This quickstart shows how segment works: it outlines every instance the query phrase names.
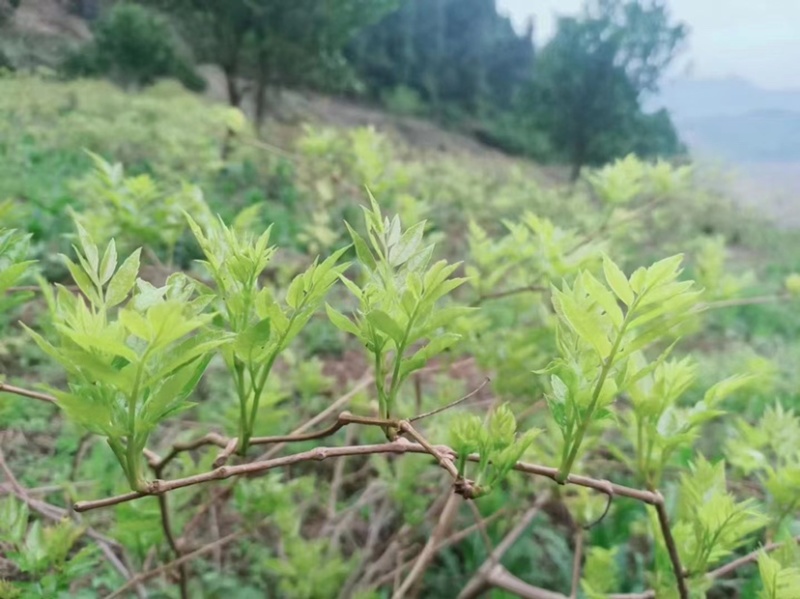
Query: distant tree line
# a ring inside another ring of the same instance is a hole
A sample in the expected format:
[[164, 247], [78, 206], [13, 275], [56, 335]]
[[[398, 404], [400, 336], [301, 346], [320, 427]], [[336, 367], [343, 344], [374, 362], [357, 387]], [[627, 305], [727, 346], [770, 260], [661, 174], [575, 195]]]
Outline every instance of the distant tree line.
[[[559, 18], [554, 36], [537, 50], [532, 20], [518, 31], [509, 18], [498, 13], [495, 0], [142, 0], [116, 4], [99, 14], [94, 46], [71, 58], [73, 72], [106, 74], [128, 83], [148, 84], [155, 76], [175, 76], [194, 88], [196, 81], [181, 54], [183, 48], [190, 50], [193, 61], [218, 63], [224, 73], [229, 103], [239, 107], [248, 88], [253, 90], [257, 122], [265, 117], [271, 93], [286, 87], [307, 88], [365, 98], [397, 112], [427, 117], [464, 129], [503, 150], [570, 165], [573, 178], [578, 178], [583, 166], [600, 164], [632, 152], [644, 157], [673, 156], [684, 152], [668, 112], [645, 113], [642, 98], [657, 91], [660, 80], [687, 38], [687, 28], [672, 20], [664, 0], [588, 0], [580, 15]], [[169, 27], [152, 10], [171, 18]]]

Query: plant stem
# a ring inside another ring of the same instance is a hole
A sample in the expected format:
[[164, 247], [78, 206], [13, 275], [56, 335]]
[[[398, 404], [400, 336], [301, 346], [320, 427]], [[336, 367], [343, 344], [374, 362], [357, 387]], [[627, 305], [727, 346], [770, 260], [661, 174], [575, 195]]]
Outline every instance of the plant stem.
[[[166, 494], [157, 495], [162, 527], [166, 539], [175, 556], [176, 560], [182, 558], [182, 553], [173, 534], [167, 496]], [[184, 562], [178, 564], [179, 584], [181, 599], [188, 599], [188, 571]]]
[[144, 486], [144, 481], [141, 472], [141, 449], [136, 442], [136, 411], [143, 372], [151, 348], [148, 346], [143, 353], [137, 369], [133, 387], [128, 403], [128, 438], [126, 447], [129, 482], [133, 490], [141, 490]]
[[562, 461], [556, 481], [563, 485], [573, 465], [585, 435], [592, 421], [592, 417], [598, 403], [602, 389], [606, 381], [623, 338], [631, 319], [631, 315], [635, 312], [638, 302], [643, 297], [643, 293], [632, 303], [626, 314], [609, 354], [604, 361], [598, 380], [593, 391], [591, 400], [585, 415], [581, 421], [566, 459]]
[[689, 599], [689, 594], [677, 547], [674, 538], [673, 538], [663, 497], [659, 492], [658, 494], [659, 500], [655, 505], [661, 530], [673, 568], [679, 593], [680, 599]]
[[[246, 438], [247, 424], [247, 400], [249, 393], [245, 383], [245, 364], [239, 361], [235, 361], [233, 373], [236, 385], [236, 389], [239, 400], [240, 411], [239, 424], [239, 453], [244, 456], [244, 450], [242, 450], [242, 441]], [[251, 373], [251, 389], [253, 382], [253, 377]]]

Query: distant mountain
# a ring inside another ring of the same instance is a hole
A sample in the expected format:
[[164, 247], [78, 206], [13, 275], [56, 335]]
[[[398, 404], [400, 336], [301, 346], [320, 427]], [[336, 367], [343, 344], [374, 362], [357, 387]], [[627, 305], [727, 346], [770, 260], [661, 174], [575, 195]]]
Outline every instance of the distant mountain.
[[671, 113], [681, 135], [695, 153], [736, 163], [795, 162], [800, 161], [800, 90], [770, 90], [761, 88], [740, 77], [714, 80], [676, 80], [665, 85], [659, 97], [650, 101], [651, 108], [666, 107]]
[[772, 90], [761, 88], [742, 78], [732, 77], [723, 79], [683, 79], [671, 81], [664, 85], [659, 96], [653, 103], [657, 106], [666, 106], [672, 113], [676, 120], [694, 119], [727, 115], [737, 115], [750, 112], [773, 111], [800, 111], [800, 89]]

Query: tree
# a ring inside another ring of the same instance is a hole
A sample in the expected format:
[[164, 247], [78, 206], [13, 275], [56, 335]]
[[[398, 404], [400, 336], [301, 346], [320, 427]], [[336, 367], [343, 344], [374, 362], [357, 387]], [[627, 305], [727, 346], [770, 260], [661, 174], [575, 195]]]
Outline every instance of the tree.
[[225, 76], [229, 103], [233, 106], [240, 106], [244, 96], [241, 81], [246, 76], [253, 81], [255, 88], [256, 120], [261, 121], [264, 115], [267, 88], [301, 84], [318, 80], [330, 65], [340, 64], [340, 51], [355, 32], [378, 17], [395, 4], [396, 0], [227, 0], [149, 0], [171, 12], [186, 32], [186, 38], [193, 46], [199, 58], [219, 64]]
[[446, 110], [474, 117], [506, 108], [523, 83], [528, 80], [533, 69], [534, 50], [531, 25], [523, 34], [517, 34], [508, 18], [497, 13], [495, 0], [409, 0], [371, 27], [366, 28], [347, 49], [347, 53], [373, 99], [379, 99], [394, 88], [403, 87], [415, 91], [427, 102], [435, 114], [442, 115]]
[[205, 82], [194, 70], [190, 60], [181, 53], [178, 42], [169, 22], [162, 16], [143, 6], [124, 2], [115, 5], [99, 19], [94, 27], [94, 40], [67, 58], [63, 69], [72, 76], [107, 76], [125, 86], [142, 86], [154, 83], [158, 78], [171, 77], [178, 79], [189, 89], [202, 90]]
[[337, 71], [337, 65], [343, 64], [342, 50], [356, 32], [380, 17], [390, 8], [396, 4], [396, 0], [263, 0], [246, 4], [252, 16], [252, 28], [249, 47], [249, 58], [253, 66], [255, 85], [255, 120], [260, 123], [265, 115], [266, 90], [271, 86], [276, 89], [288, 86], [303, 86], [309, 84], [324, 88], [328, 82], [328, 73]]
[[[667, 115], [648, 117], [642, 114], [641, 99], [644, 94], [656, 91], [661, 77], [675, 56], [687, 34], [686, 26], [672, 23], [667, 8], [661, 0], [634, 1], [599, 0], [586, 6], [580, 18], [566, 17], [559, 19], [556, 34], [540, 53], [534, 78], [525, 95], [525, 106], [534, 108], [536, 126], [547, 134], [553, 151], [570, 164], [572, 180], [577, 179], [584, 165], [603, 163], [634, 150], [637, 141], [653, 127], [662, 132], [663, 143], [648, 148], [647, 154], [666, 154], [678, 151], [680, 146]], [[663, 136], [665, 126], [670, 131]]]
[[11, 17], [16, 8], [19, 6], [20, 0], [0, 0], [0, 26], [3, 26]]
[[245, 0], [227, 0], [223, 2], [216, 0], [146, 0], [145, 2], [166, 10], [176, 17], [176, 22], [181, 28], [199, 60], [207, 60], [219, 65], [224, 73], [228, 100], [231, 106], [239, 107], [243, 96], [239, 81], [243, 60], [242, 56], [248, 36], [251, 32], [253, 23], [251, 3]]

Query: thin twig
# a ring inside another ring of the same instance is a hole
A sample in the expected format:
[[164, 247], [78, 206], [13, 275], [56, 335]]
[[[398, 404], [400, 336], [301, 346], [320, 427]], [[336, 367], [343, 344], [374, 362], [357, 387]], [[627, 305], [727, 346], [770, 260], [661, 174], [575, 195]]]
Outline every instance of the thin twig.
[[492, 571], [501, 567], [499, 564], [501, 559], [525, 531], [549, 499], [549, 493], [544, 493], [539, 496], [531, 507], [494, 549], [458, 596], [458, 599], [475, 599], [489, 586], [494, 585], [490, 580]]
[[689, 599], [689, 593], [676, 544], [672, 534], [664, 500], [662, 494], [658, 493], [659, 501], [653, 505], [657, 512], [660, 527], [670, 558], [675, 576], [680, 598], [685, 599]]
[[[450, 494], [434, 529], [411, 570], [403, 582], [392, 595], [392, 599], [403, 599], [412, 587], [421, 576], [430, 563], [436, 553], [439, 541], [450, 527], [457, 512], [461, 500], [459, 496]], [[395, 569], [399, 573], [400, 569]]]
[[[359, 393], [365, 389], [374, 382], [374, 377], [366, 373], [354, 386], [350, 391], [340, 397], [324, 410], [298, 427], [289, 434], [294, 435], [298, 435], [303, 433], [324, 421], [330, 416], [340, 411]], [[278, 443], [272, 447], [264, 454], [257, 459], [260, 460], [267, 460], [278, 454], [282, 449], [286, 447], [287, 443]]]
[[583, 529], [578, 528], [575, 533], [575, 544], [572, 577], [570, 599], [577, 599], [580, 584], [583, 553], [584, 533]]
[[[739, 568], [746, 565], [757, 561], [762, 552], [771, 552], [781, 548], [791, 541], [784, 542], [773, 542], [766, 545], [761, 548], [750, 553], [707, 573], [706, 576], [713, 580], [724, 577], [732, 573]], [[793, 539], [795, 543], [800, 544], [800, 534]]]
[[94, 501], [77, 502], [73, 509], [79, 512], [115, 505], [149, 495], [165, 493], [173, 490], [207, 482], [245, 475], [258, 474], [277, 468], [310, 461], [321, 461], [329, 458], [356, 455], [369, 455], [385, 453], [429, 453], [427, 449], [402, 439], [394, 442], [372, 445], [341, 447], [318, 447], [308, 451], [268, 460], [231, 466], [223, 466], [208, 472], [174, 480], [157, 480], [147, 484], [147, 491], [133, 491], [123, 494]]
[[[328, 520], [332, 519], [335, 515], [337, 511], [339, 492], [343, 477], [345, 467], [348, 462], [344, 458], [337, 461], [334, 467], [333, 478], [332, 476], [328, 505]], [[354, 435], [353, 429], [348, 429], [345, 441], [348, 445], [352, 444]]]
[[[159, 507], [161, 524], [166, 539], [176, 558], [179, 559], [182, 555], [181, 549], [174, 536], [172, 529], [168, 502], [168, 498], [166, 494], [161, 494], [157, 496]], [[177, 565], [178, 569], [179, 586], [181, 599], [188, 599], [188, 573], [185, 562]]]
[[124, 585], [112, 593], [107, 595], [105, 599], [113, 599], [121, 596], [136, 584], [139, 584], [167, 572], [172, 568], [188, 562], [199, 556], [212, 551], [248, 534], [252, 534], [253, 529], [251, 528], [245, 531], [240, 531], [230, 534], [204, 546], [164, 565], [139, 574]]
[[491, 293], [479, 296], [472, 304], [472, 306], [476, 306], [480, 305], [486, 301], [500, 299], [524, 293], [542, 293], [548, 291], [547, 287], [539, 285], [529, 285]]
[[531, 585], [523, 581], [509, 572], [501, 565], [497, 565], [489, 572], [487, 580], [488, 585], [494, 587], [510, 592], [523, 599], [569, 599], [566, 595]]
[[[58, 522], [70, 517], [67, 510], [30, 497], [29, 493], [18, 481], [5, 460], [4, 452], [0, 448], [0, 468], [7, 479], [15, 496], [39, 514], [51, 520]], [[89, 527], [83, 527], [83, 534], [95, 541], [106, 558], [123, 578], [130, 580], [132, 576], [130, 570], [116, 554], [112, 547], [116, 548], [122, 553], [123, 549], [117, 542], [97, 532]], [[138, 596], [143, 599], [147, 596], [142, 585], [138, 584], [134, 586]]]
[[739, 307], [753, 305], [760, 305], [788, 301], [795, 297], [790, 293], [778, 293], [778, 294], [758, 296], [737, 298], [707, 302], [698, 306], [697, 310], [718, 309], [734, 307]]
[[[432, 553], [437, 554], [442, 550], [450, 546], [458, 543], [478, 531], [478, 524], [475, 523], [451, 535], [438, 543]], [[389, 582], [398, 574], [398, 569], [401, 572], [412, 566], [416, 561], [416, 559], [411, 559], [398, 566], [397, 569], [385, 575], [374, 583], [374, 587], [379, 587]], [[499, 518], [507, 513], [506, 508], [501, 508], [493, 514], [484, 519], [484, 523], [487, 524]]]
[[487, 555], [491, 558], [494, 552], [494, 547], [487, 530], [484, 519], [480, 513], [474, 501], [472, 500], [467, 502], [473, 514], [483, 543], [487, 551]]
[[0, 392], [4, 392], [38, 400], [49, 403], [57, 404], [57, 399], [51, 395], [18, 387], [4, 383], [0, 383]]
[[[168, 492], [175, 489], [217, 480], [223, 480], [234, 476], [260, 474], [273, 469], [308, 461], [323, 460], [328, 458], [357, 455], [421, 453], [432, 455], [455, 479], [458, 475], [453, 462], [455, 451], [446, 446], [426, 446], [409, 442], [405, 438], [392, 442], [372, 445], [337, 447], [320, 447], [304, 452], [273, 459], [253, 462], [234, 466], [224, 466], [205, 473], [168, 481], [154, 481], [149, 484], [146, 492], [134, 491], [100, 500], [79, 502], [74, 505], [74, 509], [79, 512], [115, 505], [153, 494]], [[598, 490], [605, 493], [611, 488], [615, 495], [634, 499], [655, 506], [660, 500], [658, 494], [580, 475], [570, 474], [562, 484], [572, 484]], [[529, 463], [519, 462], [512, 468], [517, 471], [549, 478], [555, 481], [558, 473], [557, 469]], [[476, 463], [480, 459], [478, 455], [469, 455], [468, 460]], [[381, 419], [373, 419], [379, 422], [385, 422]]]
[[218, 453], [213, 462], [213, 467], [219, 467], [225, 464], [236, 451], [238, 447], [239, 441], [239, 437], [232, 437], [228, 442], [224, 448]]
[[490, 382], [490, 378], [487, 376], [483, 383], [466, 395], [455, 401], [447, 405], [413, 417], [408, 419], [408, 422], [414, 422], [443, 412], [457, 406], [467, 401], [476, 395]]
[[[452, 459], [447, 457], [441, 453], [426, 440], [411, 424], [406, 421], [401, 421], [398, 428], [403, 432], [413, 439], [431, 455], [435, 458], [442, 468], [446, 470], [455, 479], [459, 478], [458, 471]], [[451, 449], [449, 456], [453, 453]]]

